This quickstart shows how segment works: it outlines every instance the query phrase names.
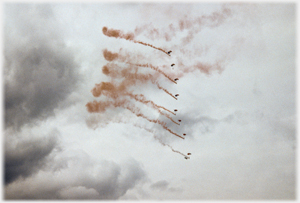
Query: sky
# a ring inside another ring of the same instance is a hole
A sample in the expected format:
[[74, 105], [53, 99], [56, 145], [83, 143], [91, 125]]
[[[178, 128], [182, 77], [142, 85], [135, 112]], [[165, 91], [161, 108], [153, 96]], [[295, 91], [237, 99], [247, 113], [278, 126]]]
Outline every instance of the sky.
[[159, 3], [133, 2], [111, 3], [100, 2], [96, 3], [23, 3], [3, 3], [3, 36], [4, 60], [3, 64], [4, 102], [4, 173], [3, 194], [5, 199], [16, 200], [154, 200], [295, 200], [296, 162], [296, 84], [295, 48], [296, 44], [296, 3], [290, 3], [189, 3], [171, 2]]

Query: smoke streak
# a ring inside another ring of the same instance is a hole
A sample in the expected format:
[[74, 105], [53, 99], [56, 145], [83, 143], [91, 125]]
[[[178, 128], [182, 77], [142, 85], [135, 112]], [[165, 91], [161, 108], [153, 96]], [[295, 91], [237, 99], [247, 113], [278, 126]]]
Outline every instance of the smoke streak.
[[159, 85], [158, 83], [157, 86], [160, 90], [161, 89], [171, 96], [175, 99], [177, 100], [177, 98], [167, 90]]
[[102, 31], [104, 35], [108, 36], [109, 37], [122, 38], [127, 40], [132, 41], [135, 43], [137, 43], [141, 44], [145, 46], [148, 46], [163, 52], [167, 54], [168, 56], [169, 54], [167, 52], [160, 48], [154, 46], [150, 44], [145, 43], [140, 41], [134, 40], [134, 34], [132, 33], [124, 34], [121, 30], [109, 29], [107, 27], [103, 27]]
[[153, 75], [149, 74], [145, 74], [137, 73], [138, 72], [133, 73], [129, 72], [133, 69], [132, 67], [128, 68], [124, 68], [120, 71], [119, 72], [120, 67], [117, 67], [116, 64], [113, 64], [111, 63], [104, 66], [103, 65], [102, 71], [105, 75], [109, 75], [112, 78], [126, 78], [126, 80], [138, 80], [144, 83], [150, 81], [154, 84], [158, 86], [157, 87], [165, 92], [172, 97], [177, 100], [177, 98], [166, 89], [160, 86], [158, 82], [154, 79], [156, 79]]
[[157, 87], [165, 92], [172, 97], [177, 100], [177, 98], [166, 89], [159, 85], [157, 81], [154, 79], [156, 79], [153, 75], [149, 74], [145, 74], [134, 72], [136, 73], [131, 73], [129, 72], [133, 69], [131, 67], [129, 68], [125, 68], [121, 71], [117, 70], [121, 67], [117, 67], [116, 69], [116, 66], [117, 65], [109, 63], [111, 64], [106, 64], [106, 65], [102, 67], [102, 72], [106, 75], [108, 75], [113, 78], [122, 78], [126, 77], [126, 80], [138, 80], [144, 83], [150, 81], [157, 86]]
[[[102, 96], [100, 95], [103, 94], [106, 96], [108, 96], [114, 99], [116, 99], [122, 95], [131, 97], [132, 98], [144, 104], [151, 104], [152, 107], [158, 110], [160, 108], [165, 110], [173, 114], [173, 115], [177, 115], [175, 113], [168, 109], [162, 106], [156, 104], [152, 101], [150, 100], [146, 100], [146, 98], [141, 94], [137, 95], [127, 92], [125, 92], [125, 87], [122, 86], [124, 85], [119, 85], [121, 86], [117, 87], [113, 84], [110, 82], [102, 82], [100, 83], [95, 85], [95, 86], [92, 90], [92, 94], [96, 97]], [[159, 110], [160, 113], [168, 118], [173, 122], [178, 125], [180, 125], [178, 123], [174, 121], [171, 117], [166, 114], [165, 114], [160, 111]], [[93, 106], [93, 108], [102, 108], [99, 106]], [[91, 109], [92, 107], [89, 108], [89, 105], [88, 108]]]
[[[156, 123], [160, 124], [163, 128], [169, 131], [170, 133], [175, 135], [183, 139], [185, 139], [184, 138], [175, 133], [168, 128], [166, 127], [166, 123], [158, 120], [150, 119], [141, 113], [140, 114], [140, 110], [136, 107], [132, 107], [128, 105], [129, 103], [130, 102], [124, 99], [122, 100], [115, 100], [111, 102], [109, 101], [104, 102], [100, 101], [99, 102], [95, 101], [87, 103], [86, 106], [89, 112], [103, 112], [109, 107], [113, 105], [115, 107], [122, 107], [127, 109], [139, 117], [145, 118], [146, 119], [150, 122]], [[96, 97], [101, 95], [103, 90], [115, 90], [116, 88], [110, 83], [103, 82], [99, 84], [96, 84], [96, 86], [92, 91], [93, 95]], [[175, 121], [168, 116], [165, 117], [167, 117], [173, 122], [177, 124]], [[114, 93], [110, 93], [112, 94], [107, 94], [110, 96], [115, 95]], [[166, 115], [160, 111], [159, 111], [161, 114]], [[117, 98], [113, 96], [115, 99]], [[103, 84], [105, 85], [100, 85]], [[106, 93], [105, 91], [104, 94]]]
[[175, 115], [176, 115], [175, 113], [169, 110], [162, 106], [160, 106], [154, 103], [153, 101], [149, 100], [145, 100], [144, 96], [142, 94], [138, 95], [134, 95], [130, 93], [126, 93], [125, 95], [127, 95], [136, 100], [137, 101], [138, 101], [144, 104], [148, 104], [150, 103], [153, 108], [158, 110], [159, 113], [164, 116], [168, 118], [174, 123], [178, 125], [180, 125], [180, 124], [174, 121], [169, 115], [164, 113], [159, 110], [159, 108], [161, 108]]
[[141, 117], [149, 121], [150, 122], [157, 123], [161, 125], [161, 126], [172, 134], [182, 139], [186, 139], [183, 137], [182, 137], [179, 135], [175, 133], [168, 128], [166, 127], [166, 123], [158, 120], [150, 119], [141, 113], [140, 112], [139, 110], [135, 110], [138, 108], [134, 108], [132, 107], [126, 106], [125, 108], [129, 110], [133, 113], [139, 117]]
[[219, 26], [227, 19], [232, 16], [232, 11], [224, 5], [220, 11], [216, 11], [208, 15], [203, 15], [193, 19], [189, 16], [184, 17], [175, 24], [172, 23], [160, 30], [154, 27], [152, 23], [151, 23], [135, 28], [134, 33], [136, 36], [142, 34], [140, 33], [146, 32], [145, 36], [148, 36], [151, 40], [158, 39], [163, 39], [167, 41], [171, 41], [173, 37], [175, 37], [179, 32], [183, 32], [184, 30], [188, 30], [188, 34], [182, 41], [181, 47], [183, 46], [191, 42], [191, 41], [197, 33], [201, 31], [203, 27], [209, 27], [211, 28]]
[[167, 54], [168, 55], [169, 55], [168, 52], [167, 52], [164, 50], [160, 48], [154, 46], [150, 44], [145, 43], [140, 41], [132, 40], [136, 43], [138, 43], [143, 45], [152, 47], [153, 48], [161, 51]]
[[185, 157], [187, 157], [187, 155], [186, 155], [181, 152], [177, 150], [175, 150], [172, 148], [173, 147], [167, 144], [165, 144], [161, 143], [164, 145], [169, 147], [173, 152], [178, 153]]
[[176, 115], [175, 113], [169, 110], [162, 106], [160, 106], [156, 104], [152, 101], [150, 100], [146, 100], [144, 96], [145, 95], [140, 94], [138, 95], [134, 95], [130, 93], [126, 93], [126, 95], [131, 96], [129, 97], [136, 99], [134, 100], [139, 101], [145, 104], [151, 103], [149, 104], [153, 105], [156, 108], [161, 108], [175, 115]]
[[153, 134], [153, 136], [158, 142], [164, 146], [165, 146], [169, 147], [172, 151], [181, 155], [185, 157], [186, 157], [188, 156], [183, 153], [177, 150], [175, 150], [172, 148], [173, 147], [167, 144], [162, 142], [162, 140], [157, 137], [152, 130], [148, 129], [144, 127], [142, 127], [136, 124], [133, 124], [134, 126], [145, 130]]
[[132, 64], [130, 65], [135, 65], [141, 67], [149, 67], [154, 70], [162, 74], [172, 82], [176, 84], [177, 84], [174, 80], [165, 73], [159, 69], [159, 68], [147, 63], [148, 64]]

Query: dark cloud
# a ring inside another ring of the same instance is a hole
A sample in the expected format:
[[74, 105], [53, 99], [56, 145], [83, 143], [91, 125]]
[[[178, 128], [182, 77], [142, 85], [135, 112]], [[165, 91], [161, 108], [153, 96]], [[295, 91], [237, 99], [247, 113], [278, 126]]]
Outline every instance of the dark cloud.
[[154, 183], [150, 186], [151, 189], [164, 190], [168, 187], [169, 183], [165, 180], [160, 180], [162, 181], [158, 181]]
[[[75, 199], [92, 199], [115, 200], [124, 195], [127, 191], [135, 186], [139, 182], [145, 178], [146, 174], [141, 165], [136, 160], [132, 159], [127, 160], [125, 163], [117, 164], [111, 161], [101, 161], [101, 162], [93, 160], [86, 154], [82, 152], [72, 152], [73, 155], [66, 156], [66, 155], [61, 156], [52, 164], [57, 165], [61, 165], [62, 167], [53, 172], [53, 169], [42, 171], [34, 177], [28, 178], [23, 181], [15, 182], [7, 187], [5, 193], [7, 199], [66, 199], [70, 200]], [[32, 191], [30, 187], [36, 188]], [[66, 164], [59, 164], [63, 162]]]
[[53, 130], [50, 134], [45, 137], [37, 138], [32, 138], [33, 136], [32, 134], [28, 134], [26, 139], [16, 136], [18, 135], [12, 136], [6, 136], [5, 143], [5, 184], [9, 184], [21, 177], [24, 178], [28, 177], [37, 172], [44, 166], [50, 153], [58, 146], [58, 142], [57, 137], [59, 131]]
[[53, 114], [53, 110], [58, 107], [59, 103], [68, 97], [69, 94], [75, 89], [80, 77], [78, 65], [74, 59], [74, 54], [68, 49], [63, 40], [63, 37], [55, 20], [52, 15], [52, 10], [50, 5], [30, 5], [22, 4], [10, 5], [4, 7], [5, 12], [4, 25], [4, 54], [5, 106], [5, 127], [11, 127], [18, 129], [25, 124], [34, 122], [41, 119], [44, 119]]

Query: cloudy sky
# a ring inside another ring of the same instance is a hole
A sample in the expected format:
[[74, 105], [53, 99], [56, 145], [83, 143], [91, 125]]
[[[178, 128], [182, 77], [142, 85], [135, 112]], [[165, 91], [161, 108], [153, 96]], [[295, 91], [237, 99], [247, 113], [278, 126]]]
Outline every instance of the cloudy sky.
[[3, 75], [5, 107], [4, 128], [5, 163], [4, 193], [5, 199], [62, 199], [142, 200], [282, 200], [295, 199], [296, 108], [295, 103], [295, 46], [296, 4], [208, 4], [195, 2], [191, 4], [177, 3], [150, 4], [142, 2], [130, 3], [100, 3], [89, 4], [72, 3], [60, 4], [26, 4], [8, 3], [3, 5], [4, 65]]

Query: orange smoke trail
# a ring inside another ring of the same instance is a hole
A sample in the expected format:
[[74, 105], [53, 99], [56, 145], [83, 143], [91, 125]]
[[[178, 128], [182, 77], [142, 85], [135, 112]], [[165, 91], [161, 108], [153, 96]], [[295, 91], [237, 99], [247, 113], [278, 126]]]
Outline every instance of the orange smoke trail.
[[145, 104], [149, 104], [150, 103], [153, 108], [157, 109], [160, 114], [166, 117], [172, 121], [174, 123], [178, 125], [180, 125], [180, 124], [176, 122], [167, 114], [166, 114], [159, 110], [159, 108], [161, 108], [175, 115], [176, 115], [175, 113], [169, 110], [162, 106], [160, 106], [154, 103], [153, 101], [149, 100], [145, 100], [144, 96], [142, 95], [134, 95], [130, 93], [126, 93], [126, 95], [130, 96], [131, 98], [135, 99], [135, 100]]
[[150, 100], [146, 100], [144, 96], [145, 95], [140, 94], [138, 95], [134, 95], [130, 93], [126, 93], [126, 95], [130, 96], [130, 97], [135, 99], [135, 100], [143, 103], [146, 104], [150, 103], [152, 105], [156, 108], [161, 108], [175, 115], [176, 115], [175, 113], [169, 110], [162, 106], [160, 106], [156, 104], [152, 101]]
[[[110, 63], [103, 66], [102, 71], [105, 75], [108, 75], [114, 78], [119, 77], [126, 77], [126, 79], [130, 79], [131, 80], [135, 79], [145, 82], [150, 80], [153, 84], [157, 85], [158, 88], [163, 90], [164, 91], [172, 97], [177, 100], [177, 98], [171, 94], [168, 90], [160, 86], [156, 80], [155, 80], [154, 76], [150, 74], [146, 74], [130, 73], [131, 67], [129, 68], [122, 69], [122, 71], [119, 71], [117, 65], [113, 63]], [[106, 50], [104, 50], [104, 52], [105, 58], [112, 59], [112, 58], [115, 59], [114, 57], [118, 54], [117, 53], [113, 53]]]
[[92, 113], [95, 112], [103, 112], [105, 111], [107, 107], [111, 106], [111, 102], [105, 101], [107, 102], [99, 101], [95, 101], [95, 100], [92, 102], [88, 102], [86, 105], [88, 112]]
[[130, 102], [124, 99], [122, 100], [109, 102], [95, 101], [87, 103], [87, 107], [89, 112], [102, 112], [106, 110], [106, 108], [111, 106], [112, 105], [115, 107], [122, 107], [127, 109], [137, 116], [140, 117], [141, 117], [149, 121], [150, 122], [157, 123], [167, 130], [171, 133], [183, 139], [185, 139], [184, 138], [177, 134], [173, 132], [169, 129], [166, 127], [166, 123], [158, 120], [150, 119], [141, 113], [140, 114], [140, 110], [136, 107], [132, 107], [127, 104]]
[[182, 137], [179, 135], [175, 133], [168, 128], [166, 127], [166, 123], [158, 120], [150, 119], [141, 113], [137, 113], [135, 109], [131, 107], [127, 106], [123, 107], [127, 109], [139, 117], [141, 117], [149, 121], [150, 122], [157, 123], [161, 125], [161, 126], [172, 134], [176, 136], [182, 138], [180, 139], [184, 139], [186, 138]]
[[[177, 115], [175, 113], [164, 107], [156, 104], [152, 101], [150, 100], [146, 100], [146, 98], [141, 94], [137, 95], [127, 92], [125, 92], [126, 86], [127, 85], [122, 84], [118, 87], [117, 87], [113, 84], [109, 82], [101, 82], [100, 84], [96, 84], [94, 88], [92, 89], [92, 93], [95, 97], [99, 97], [102, 93], [103, 94], [112, 98], [115, 99], [121, 96], [122, 95], [126, 95], [144, 104], [151, 104], [152, 107], [158, 110], [160, 108], [165, 110], [173, 114], [173, 115]], [[178, 125], [180, 125], [174, 121], [171, 117], [166, 114], [162, 113], [164, 112], [159, 111], [160, 113], [168, 118], [173, 122]], [[88, 109], [97, 108], [95, 109], [101, 108], [99, 107], [93, 106]]]
[[180, 125], [180, 124], [174, 121], [169, 115], [165, 114], [159, 110], [158, 110], [160, 114], [166, 116], [168, 118], [174, 123], [178, 125]]
[[154, 70], [162, 74], [172, 82], [176, 84], [177, 84], [174, 80], [165, 73], [159, 69], [159, 68], [147, 63], [148, 64], [133, 64], [129, 63], [129, 64], [134, 65], [141, 67], [149, 67]]
[[136, 43], [138, 43], [143, 45], [152, 47], [153, 48], [163, 52], [167, 54], [168, 55], [169, 55], [168, 52], [167, 52], [164, 50], [160, 48], [154, 46], [150, 44], [145, 43], [140, 41], [132, 40]]
[[102, 30], [103, 34], [109, 37], [122, 38], [127, 40], [131, 40], [132, 41], [134, 37], [134, 34], [132, 33], [124, 34], [122, 31], [113, 29], [108, 29], [107, 27], [103, 27]]
[[169, 91], [162, 87], [157, 83], [156, 84], [159, 89], [161, 89], [171, 96], [175, 99], [177, 100], [177, 98], [169, 92]]
[[173, 132], [165, 126], [161, 126], [165, 129], [168, 130], [168, 131], [176, 136], [181, 137], [179, 138], [186, 139], [177, 134]]
[[134, 40], [134, 34], [132, 33], [124, 34], [121, 30], [109, 29], [107, 27], [103, 27], [102, 31], [104, 35], [108, 36], [109, 37], [122, 38], [127, 40], [132, 41], [135, 43], [138, 43], [143, 45], [148, 46], [163, 52], [167, 54], [168, 56], [169, 54], [167, 52], [160, 48], [154, 46], [150, 44], [145, 43], [140, 41]]
[[117, 53], [113, 53], [109, 51], [106, 49], [104, 51], [103, 49], [103, 54], [104, 58], [108, 61], [112, 61], [118, 58], [119, 58], [119, 54]]

